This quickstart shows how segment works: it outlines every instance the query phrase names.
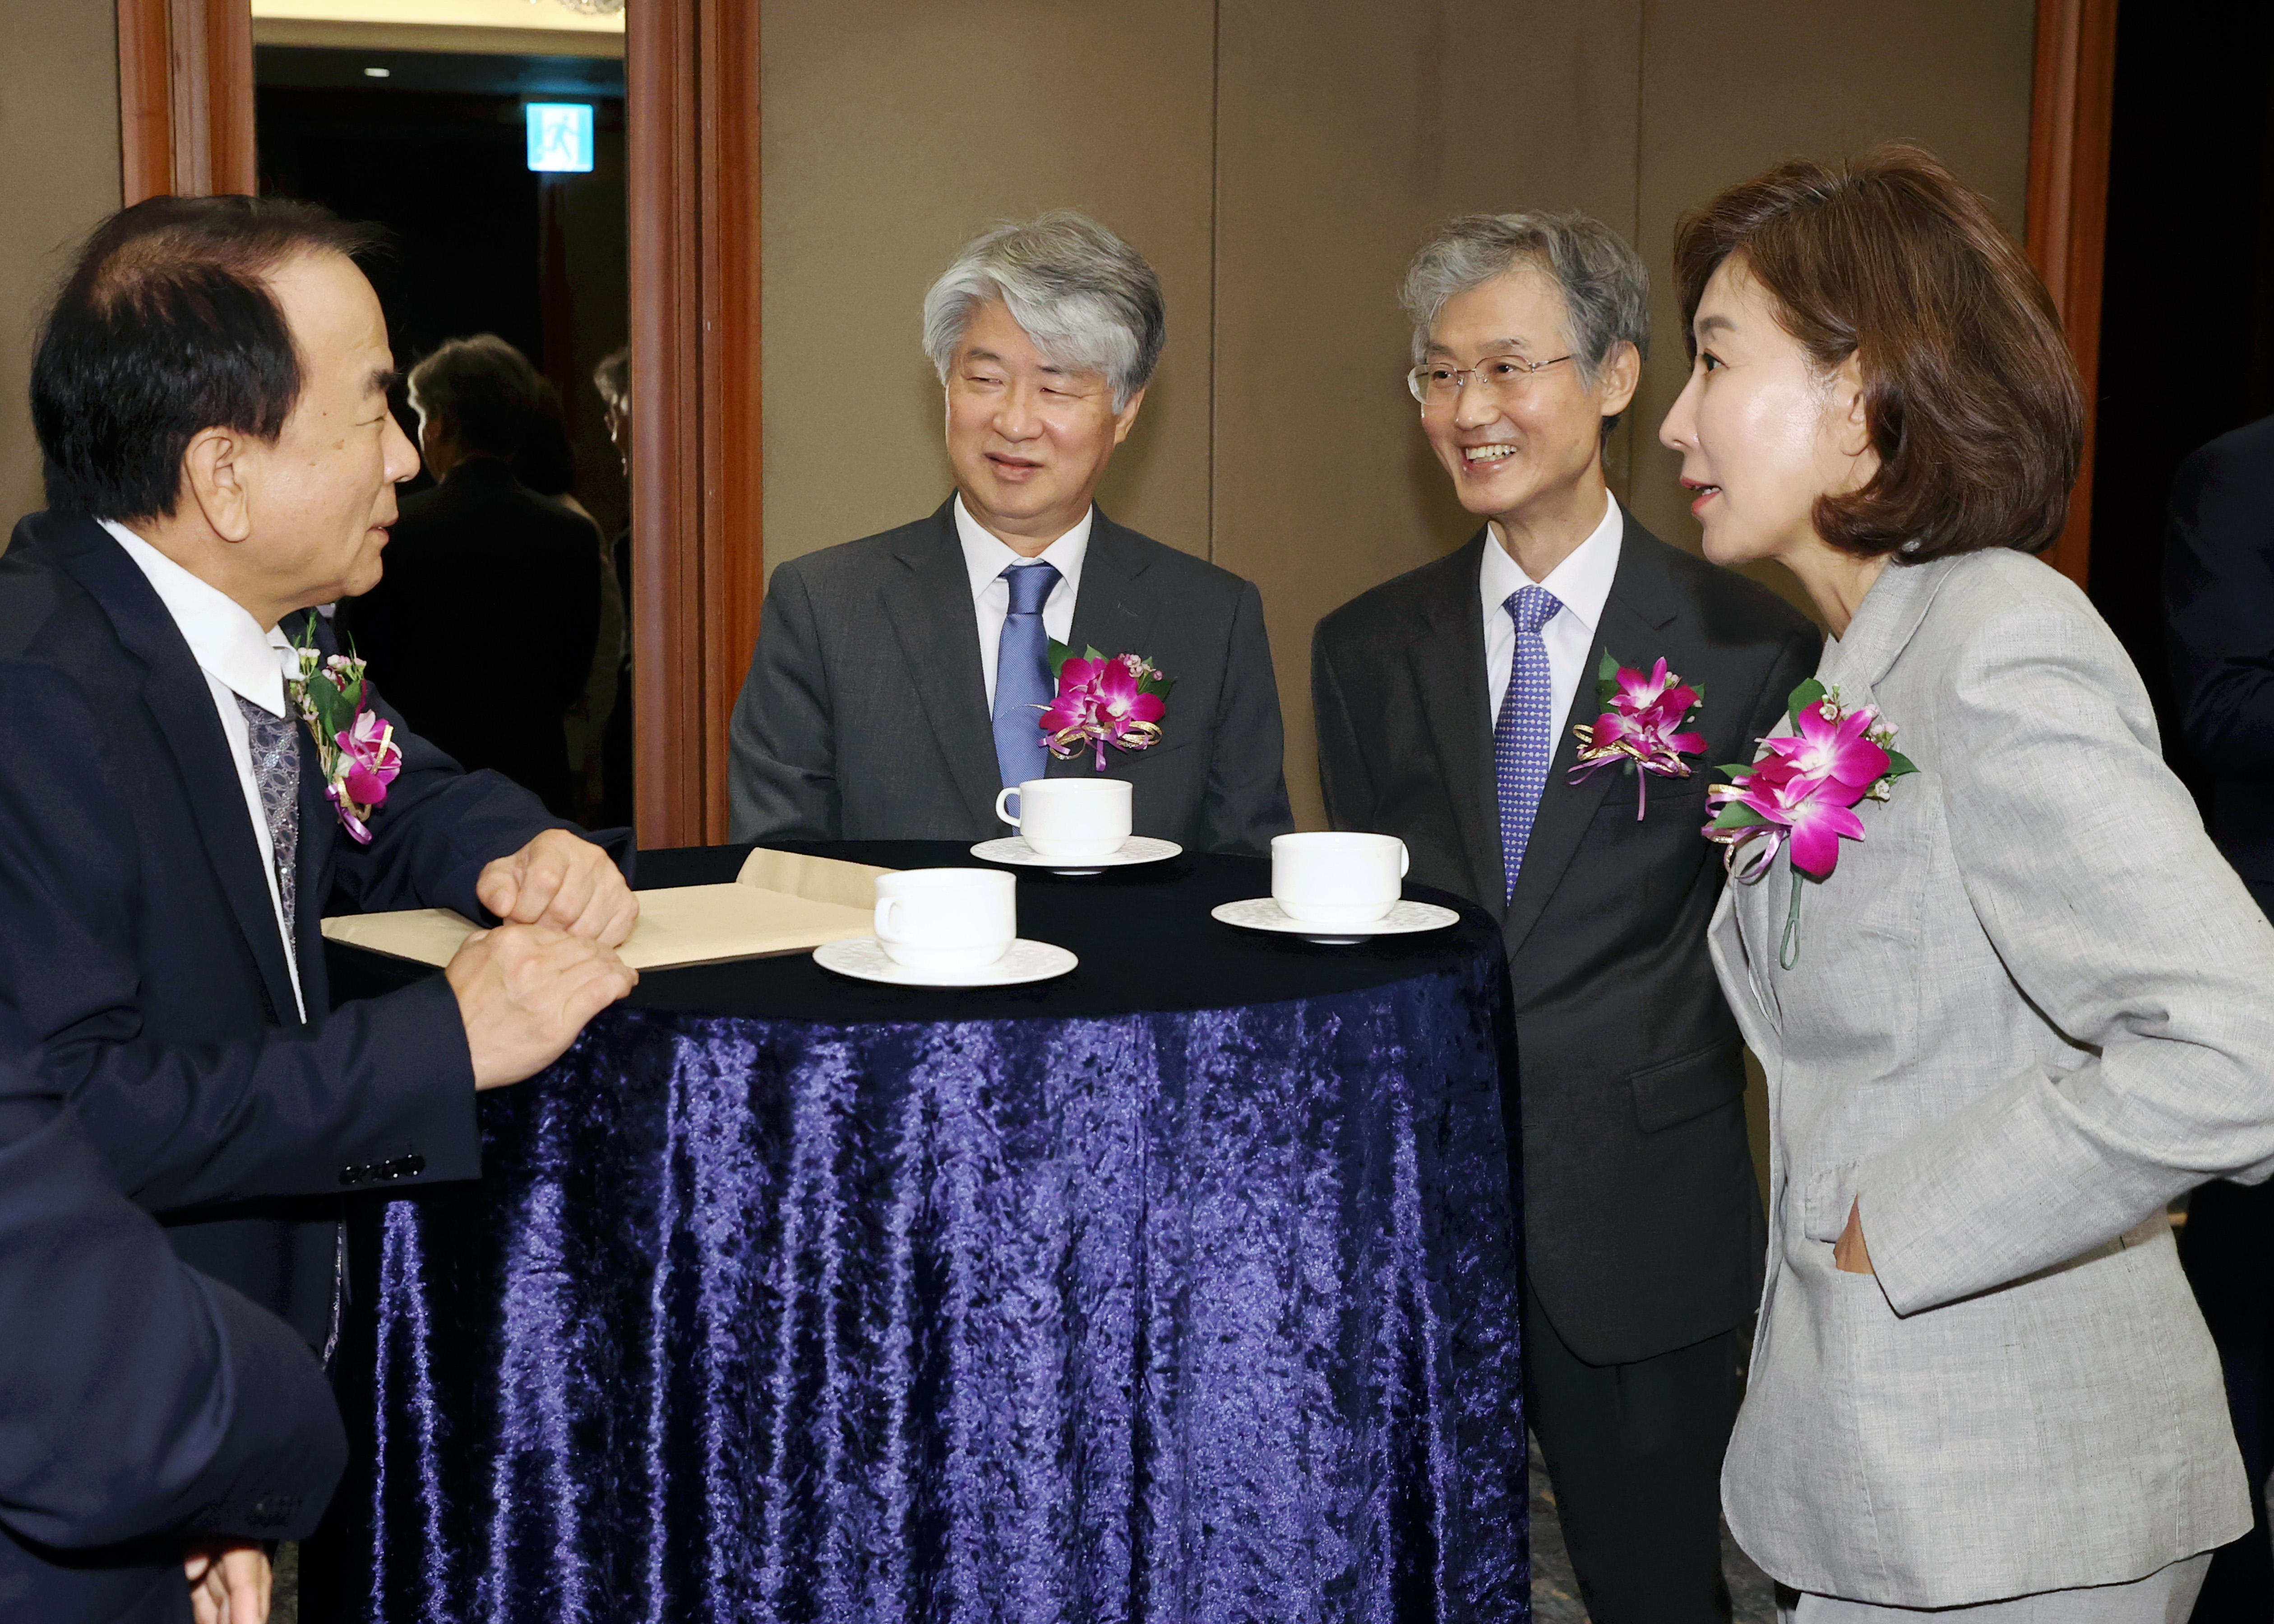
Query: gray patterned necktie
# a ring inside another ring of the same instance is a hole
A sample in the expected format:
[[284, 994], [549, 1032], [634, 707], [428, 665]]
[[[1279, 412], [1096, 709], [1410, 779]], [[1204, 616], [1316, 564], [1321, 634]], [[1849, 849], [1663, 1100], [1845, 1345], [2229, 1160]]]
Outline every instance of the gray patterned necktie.
[[289, 954], [297, 957], [297, 863], [300, 766], [297, 725], [290, 716], [279, 718], [239, 695], [236, 696], [247, 726], [252, 766], [271, 837]]

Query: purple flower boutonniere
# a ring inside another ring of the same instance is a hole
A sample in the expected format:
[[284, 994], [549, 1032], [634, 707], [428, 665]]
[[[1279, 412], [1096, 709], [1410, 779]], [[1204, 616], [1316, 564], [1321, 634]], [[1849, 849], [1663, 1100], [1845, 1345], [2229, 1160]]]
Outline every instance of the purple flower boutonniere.
[[1096, 771], [1104, 771], [1106, 745], [1125, 752], [1141, 751], [1159, 741], [1167, 699], [1174, 685], [1145, 658], [1128, 652], [1108, 657], [1091, 647], [1077, 658], [1068, 646], [1051, 640], [1049, 660], [1058, 686], [1057, 698], [1041, 711], [1040, 723], [1045, 746], [1056, 758], [1070, 758], [1087, 748], [1094, 752]]
[[1593, 724], [1575, 726], [1573, 732], [1581, 747], [1570, 780], [1576, 784], [1615, 760], [1630, 759], [1638, 766], [1638, 822], [1645, 817], [1647, 774], [1686, 778], [1692, 771], [1683, 755], [1702, 753], [1708, 746], [1702, 733], [1682, 730], [1704, 701], [1703, 687], [1683, 684], [1661, 657], [1649, 674], [1622, 665], [1607, 650], [1598, 670], [1598, 697], [1601, 713]]
[[1892, 748], [1895, 731], [1871, 704], [1845, 710], [1837, 691], [1811, 678], [1793, 691], [1788, 704], [1791, 732], [1763, 740], [1766, 753], [1752, 764], [1721, 767], [1732, 781], [1709, 788], [1706, 801], [1717, 814], [1704, 830], [1706, 838], [1725, 846], [1725, 863], [1739, 883], [1752, 883], [1766, 873], [1780, 851], [1789, 846], [1793, 884], [1779, 962], [1788, 971], [1796, 962], [1803, 876], [1822, 883], [1836, 868], [1842, 839], [1862, 840], [1866, 831], [1854, 808], [1864, 800], [1888, 801], [1894, 780], [1916, 771], [1913, 763]]
[[313, 737], [326, 792], [348, 834], [359, 844], [369, 844], [373, 837], [367, 823], [402, 768], [402, 749], [393, 740], [391, 725], [370, 708], [364, 660], [350, 654], [325, 656], [312, 645], [312, 620], [305, 640], [295, 647], [299, 674], [286, 678], [287, 695]]

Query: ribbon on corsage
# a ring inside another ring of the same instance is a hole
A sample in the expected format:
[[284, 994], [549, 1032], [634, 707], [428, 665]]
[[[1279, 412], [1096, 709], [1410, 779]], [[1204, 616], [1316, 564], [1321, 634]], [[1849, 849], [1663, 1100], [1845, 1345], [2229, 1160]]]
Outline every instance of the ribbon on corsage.
[[1842, 839], [1863, 840], [1866, 831], [1855, 808], [1861, 801], [1888, 801], [1894, 780], [1916, 771], [1914, 763], [1892, 748], [1896, 728], [1881, 718], [1875, 704], [1844, 708], [1837, 691], [1811, 678], [1793, 691], [1788, 704], [1790, 732], [1762, 740], [1766, 753], [1752, 764], [1721, 767], [1732, 781], [1708, 788], [1707, 804], [1717, 812], [1703, 833], [1725, 847], [1724, 862], [1739, 883], [1753, 883], [1767, 873], [1780, 850], [1789, 848], [1793, 890], [1780, 951], [1780, 964], [1788, 971], [1797, 962], [1803, 880], [1826, 881], [1836, 868]]
[[1050, 641], [1049, 661], [1058, 687], [1056, 700], [1041, 710], [1040, 724], [1045, 746], [1056, 758], [1068, 759], [1088, 748], [1094, 752], [1096, 771], [1104, 771], [1106, 745], [1125, 752], [1141, 751], [1159, 741], [1167, 700], [1174, 686], [1145, 658], [1127, 652], [1106, 657], [1092, 646], [1078, 658], [1067, 645]]
[[1577, 763], [1570, 770], [1570, 781], [1577, 784], [1613, 761], [1631, 760], [1638, 770], [1638, 822], [1645, 816], [1647, 775], [1688, 778], [1692, 771], [1682, 756], [1704, 752], [1708, 743], [1701, 733], [1682, 730], [1705, 699], [1702, 686], [1683, 683], [1661, 657], [1649, 673], [1621, 665], [1606, 650], [1598, 671], [1598, 698], [1600, 713], [1594, 723], [1574, 726], [1573, 732], [1580, 745]]
[[401, 770], [403, 756], [388, 722], [370, 708], [365, 660], [350, 654], [325, 654], [313, 645], [312, 616], [302, 642], [294, 646], [298, 675], [286, 677], [287, 695], [313, 737], [326, 793], [347, 833], [359, 844], [368, 845], [373, 837], [367, 823]]

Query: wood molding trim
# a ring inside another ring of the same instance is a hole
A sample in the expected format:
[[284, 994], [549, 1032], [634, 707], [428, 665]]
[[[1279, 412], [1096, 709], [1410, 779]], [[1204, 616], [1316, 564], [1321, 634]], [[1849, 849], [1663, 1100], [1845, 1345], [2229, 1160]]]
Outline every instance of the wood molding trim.
[[2116, 50], [2117, 0], [2037, 0], [2026, 222], [2026, 248], [2051, 294], [2078, 367], [2085, 398], [2085, 430], [2082, 454], [2066, 527], [2044, 557], [2082, 587], [2089, 580], [2090, 514], [2097, 418], [2097, 387]]
[[246, 0], [117, 0], [123, 199], [129, 206], [152, 196], [252, 192], [257, 187], [252, 17]]
[[723, 842], [727, 837], [728, 722], [756, 638], [763, 588], [760, 462], [758, 21], [754, 0], [650, 0], [628, 9], [627, 85], [633, 424], [633, 544], [636, 817], [641, 844], [652, 846]]

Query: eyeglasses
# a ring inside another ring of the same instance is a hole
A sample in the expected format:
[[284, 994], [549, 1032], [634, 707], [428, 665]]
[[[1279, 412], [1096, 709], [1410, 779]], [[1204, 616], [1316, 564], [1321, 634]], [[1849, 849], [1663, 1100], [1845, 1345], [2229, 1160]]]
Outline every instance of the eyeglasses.
[[1511, 355], [1495, 356], [1484, 360], [1473, 368], [1457, 368], [1446, 362], [1428, 362], [1413, 367], [1407, 375], [1409, 388], [1415, 399], [1425, 406], [1446, 407], [1453, 402], [1465, 387], [1474, 380], [1484, 393], [1496, 399], [1509, 399], [1517, 393], [1532, 375], [1546, 368], [1573, 357], [1568, 355], [1534, 362]]

